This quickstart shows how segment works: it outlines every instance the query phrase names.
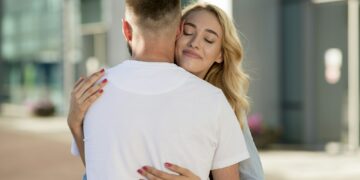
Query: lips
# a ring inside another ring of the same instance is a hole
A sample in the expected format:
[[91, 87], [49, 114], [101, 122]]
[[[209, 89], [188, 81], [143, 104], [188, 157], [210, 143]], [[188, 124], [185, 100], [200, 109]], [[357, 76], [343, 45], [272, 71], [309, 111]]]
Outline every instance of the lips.
[[183, 52], [184, 55], [192, 58], [201, 59], [201, 56], [194, 51], [192, 50], [185, 49]]

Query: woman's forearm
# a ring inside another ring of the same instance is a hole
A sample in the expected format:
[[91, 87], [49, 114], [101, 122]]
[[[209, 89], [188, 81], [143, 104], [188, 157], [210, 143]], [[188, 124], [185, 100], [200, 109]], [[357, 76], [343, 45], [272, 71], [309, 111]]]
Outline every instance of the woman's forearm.
[[84, 140], [83, 128], [82, 126], [78, 126], [72, 125], [69, 124], [70, 129], [76, 144], [81, 158], [84, 165], [84, 166], [86, 165], [85, 162], [84, 147], [84, 143], [83, 138]]
[[234, 165], [224, 168], [213, 170], [211, 171], [213, 178], [213, 180], [240, 180], [239, 171], [239, 164], [234, 164]]
[[68, 117], [68, 125], [76, 143], [78, 151], [82, 160], [82, 161], [85, 166], [84, 145], [83, 123], [85, 114], [91, 105], [102, 95], [104, 86], [107, 84], [107, 79], [103, 79], [100, 83], [96, 83], [104, 76], [105, 70], [103, 69], [99, 71], [86, 78], [81, 78], [76, 82], [74, 87], [71, 93], [71, 97], [70, 106]]

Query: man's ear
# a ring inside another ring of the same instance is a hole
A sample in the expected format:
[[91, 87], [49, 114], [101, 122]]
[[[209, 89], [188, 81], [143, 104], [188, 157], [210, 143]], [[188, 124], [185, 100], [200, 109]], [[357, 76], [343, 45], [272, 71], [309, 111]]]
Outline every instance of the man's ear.
[[184, 22], [182, 19], [177, 30], [176, 35], [176, 40], [177, 40], [181, 37], [183, 33], [182, 34], [184, 26]]
[[131, 42], [132, 40], [132, 30], [131, 26], [127, 20], [123, 18], [122, 21], [122, 29], [123, 35], [127, 42]]

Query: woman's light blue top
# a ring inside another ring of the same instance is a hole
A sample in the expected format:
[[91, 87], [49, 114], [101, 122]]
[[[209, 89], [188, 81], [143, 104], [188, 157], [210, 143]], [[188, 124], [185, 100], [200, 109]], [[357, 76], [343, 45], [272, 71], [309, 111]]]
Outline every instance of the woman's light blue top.
[[250, 157], [250, 158], [241, 162], [240, 163], [240, 170], [239, 168], [240, 174], [240, 179], [243, 180], [264, 180], [264, 174], [259, 154], [255, 145], [246, 119], [244, 121], [242, 131], [243, 129], [243, 133], [246, 143]]

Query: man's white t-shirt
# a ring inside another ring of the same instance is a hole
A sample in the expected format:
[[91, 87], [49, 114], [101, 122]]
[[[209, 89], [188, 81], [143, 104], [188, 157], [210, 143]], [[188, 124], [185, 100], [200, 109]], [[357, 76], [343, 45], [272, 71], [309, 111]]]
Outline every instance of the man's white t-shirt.
[[249, 157], [240, 126], [234, 113], [221, 90], [204, 81], [172, 63], [150, 62], [145, 62], [133, 60], [128, 60], [106, 71], [105, 77], [110, 82], [105, 86], [103, 95], [92, 105], [85, 116], [84, 129], [86, 172], [88, 180], [132, 180], [144, 178], [136, 171], [146, 165], [169, 172], [164, 166], [165, 161], [188, 168], [202, 179], [208, 179], [210, 170], [222, 168], [235, 164]]

